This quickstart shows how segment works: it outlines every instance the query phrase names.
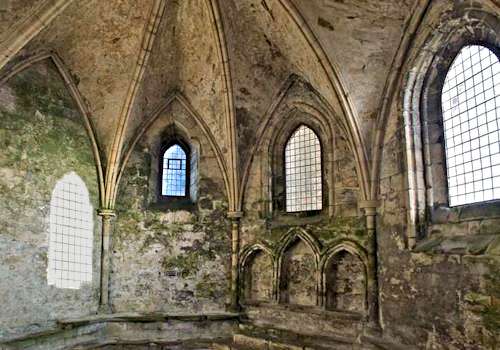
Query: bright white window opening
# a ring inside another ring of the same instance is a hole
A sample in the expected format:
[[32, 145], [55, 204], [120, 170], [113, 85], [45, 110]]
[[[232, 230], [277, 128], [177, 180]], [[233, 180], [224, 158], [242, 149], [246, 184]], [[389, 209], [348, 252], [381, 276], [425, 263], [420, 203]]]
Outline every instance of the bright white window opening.
[[442, 92], [442, 110], [443, 114], [449, 198], [449, 206], [456, 206], [492, 200], [500, 199], [500, 67], [499, 59], [492, 51], [485, 47], [477, 45], [472, 45], [462, 48], [448, 71]]
[[163, 156], [162, 196], [182, 197], [186, 196], [186, 186], [187, 164], [187, 157], [185, 152], [179, 144], [174, 144], [166, 150]]
[[285, 153], [286, 197], [286, 212], [293, 212], [322, 210], [322, 180], [321, 157], [321, 148], [319, 140], [314, 131], [303, 125], [294, 132], [286, 144]]
[[76, 173], [71, 172], [58, 181], [53, 191], [50, 206], [48, 272], [47, 277], [49, 285], [54, 285], [59, 288], [65, 288], [76, 289], [80, 288], [81, 284], [92, 280], [93, 229], [93, 209], [90, 203], [88, 190], [80, 177]]

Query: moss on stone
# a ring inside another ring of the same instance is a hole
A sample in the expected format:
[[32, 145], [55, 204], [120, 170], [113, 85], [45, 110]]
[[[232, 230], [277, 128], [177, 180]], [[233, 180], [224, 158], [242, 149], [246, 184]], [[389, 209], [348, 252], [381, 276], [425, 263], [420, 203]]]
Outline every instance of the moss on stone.
[[[138, 301], [136, 308], [146, 307], [153, 300], [167, 298], [173, 303], [166, 305], [158, 305], [158, 308], [187, 307], [198, 308], [201, 299], [223, 305], [227, 294], [227, 286], [229, 278], [230, 244], [230, 226], [227, 217], [227, 203], [219, 198], [219, 189], [213, 181], [200, 180], [199, 199], [205, 199], [205, 205], [200, 205], [200, 200], [188, 209], [171, 206], [166, 203], [156, 203], [156, 194], [150, 193], [151, 159], [139, 145], [134, 151], [121, 180], [117, 206], [117, 217], [113, 240], [114, 250], [118, 252], [126, 252], [127, 260], [124, 264], [116, 267], [116, 273], [126, 279], [128, 284], [139, 282], [132, 275], [157, 274], [161, 282], [151, 287], [147, 296]], [[115, 285], [121, 292], [120, 297], [115, 299], [119, 307], [125, 307], [132, 300], [136, 300], [135, 296], [127, 291], [126, 287]]]
[[330, 242], [340, 237], [347, 237], [359, 241], [361, 245], [366, 241], [367, 237], [365, 224], [363, 218], [347, 218], [339, 217], [332, 220], [325, 220], [317, 223], [298, 225], [282, 225], [265, 230], [256, 233], [256, 237], [264, 241], [272, 247], [275, 247], [278, 243], [288, 232], [292, 227], [301, 227], [308, 232], [317, 238], [322, 244], [326, 245]]
[[[10, 263], [8, 270], [4, 270], [2, 278], [10, 283], [0, 290], [3, 306], [0, 316], [0, 324], [25, 327], [30, 324], [43, 325], [57, 317], [92, 312], [98, 307], [98, 283], [86, 284], [77, 294], [47, 286], [46, 277], [48, 260], [47, 251], [47, 238], [51, 196], [58, 181], [70, 172], [75, 172], [86, 184], [93, 207], [99, 208], [99, 189], [95, 161], [89, 137], [82, 121], [82, 117], [56, 68], [45, 61], [34, 65], [13, 77], [4, 85], [0, 87], [0, 96], [8, 95], [12, 102], [0, 107], [0, 191], [2, 198], [0, 202], [0, 224], [2, 257], [14, 254], [20, 258]], [[94, 213], [94, 234], [97, 242], [99, 227], [97, 217]], [[94, 260], [97, 256], [98, 249], [94, 249]]]
[[327, 243], [341, 236], [348, 237], [355, 239], [364, 240], [366, 239], [366, 230], [364, 218], [352, 217], [336, 217], [335, 219], [331, 220], [324, 224], [320, 225], [308, 225], [308, 229], [317, 236], [319, 240], [326, 244]]
[[197, 283], [195, 288], [196, 296], [200, 298], [213, 299], [217, 298], [224, 294], [225, 292], [217, 282], [213, 280], [210, 274], [204, 274], [201, 278]]
[[[74, 171], [81, 177], [87, 186], [93, 206], [98, 207], [99, 197], [95, 162], [90, 143], [89, 138], [71, 98], [63, 82], [55, 68], [49, 65], [39, 65], [22, 72], [7, 83], [16, 98], [16, 106], [14, 110], [7, 110], [0, 107], [0, 146], [2, 150], [0, 157], [0, 189], [5, 203], [2, 210], [6, 213], [1, 219], [8, 235], [16, 235], [18, 228], [26, 232], [26, 226], [8, 224], [8, 222], [22, 222], [26, 221], [27, 225], [42, 225], [55, 183], [69, 172]], [[38, 219], [21, 217], [29, 214], [32, 210], [39, 213]]]
[[485, 277], [486, 291], [491, 299], [491, 303], [485, 306], [481, 312], [482, 321], [484, 326], [490, 334], [491, 341], [497, 346], [500, 342], [500, 269], [498, 265], [498, 261], [494, 261], [489, 267], [489, 273]]

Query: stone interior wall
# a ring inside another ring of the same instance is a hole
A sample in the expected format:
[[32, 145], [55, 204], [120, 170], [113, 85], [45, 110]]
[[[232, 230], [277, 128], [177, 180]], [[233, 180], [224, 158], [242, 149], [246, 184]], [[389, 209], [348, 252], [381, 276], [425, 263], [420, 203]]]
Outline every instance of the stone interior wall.
[[88, 350], [209, 350], [213, 348], [206, 344], [205, 346], [198, 344], [169, 344], [165, 345], [152, 343], [151, 344], [141, 345], [135, 345], [137, 344], [129, 345], [111, 345], [99, 347], [92, 349]]
[[[394, 108], [385, 140], [382, 164], [382, 177], [380, 182], [381, 204], [377, 226], [380, 270], [380, 295], [383, 324], [386, 331], [401, 341], [422, 346], [429, 344], [435, 349], [464, 348], [477, 349], [482, 345], [487, 348], [496, 342], [494, 333], [498, 331], [498, 304], [490, 304], [500, 296], [500, 271], [498, 258], [492, 255], [481, 255], [477, 256], [449, 253], [413, 252], [406, 245], [407, 196], [405, 171], [403, 126], [399, 117], [400, 113]], [[475, 224], [480, 224], [482, 220], [477, 220]]]
[[485, 346], [495, 341], [493, 333], [498, 330], [498, 317], [493, 316], [499, 312], [497, 307], [481, 308], [481, 303], [488, 304], [491, 297], [496, 298], [500, 297], [499, 280], [500, 266], [496, 257], [484, 255], [478, 256], [437, 253], [418, 253], [410, 251], [405, 244], [406, 222], [406, 189], [404, 170], [404, 148], [400, 118], [396, 118], [397, 114], [393, 114], [384, 147], [383, 171], [384, 175], [381, 181], [381, 195], [382, 201], [377, 230], [379, 238], [380, 289], [383, 323], [388, 333], [406, 342], [420, 345], [431, 344], [435, 349], [456, 348], [479, 348], [481, 343]]
[[[268, 239], [268, 228], [279, 225], [270, 224], [280, 221], [276, 219], [283, 211], [276, 202], [275, 194], [284, 186], [283, 162], [276, 158], [282, 156], [286, 142], [294, 130], [290, 125], [298, 126], [302, 123], [316, 131], [321, 143], [322, 154], [324, 205], [321, 215], [316, 215], [315, 223], [328, 220], [329, 211], [333, 211], [337, 222], [343, 222], [343, 219], [358, 218], [360, 214], [357, 204], [361, 196], [358, 170], [355, 157], [347, 137], [335, 115], [331, 115], [322, 98], [314, 88], [301, 77], [292, 74], [289, 78], [289, 84], [279, 92], [284, 95], [269, 115], [265, 115], [263, 122], [268, 126], [263, 130], [258, 142], [248, 144], [255, 148], [252, 160], [246, 171], [248, 178], [245, 184], [243, 206], [245, 215], [242, 220], [242, 244], [250, 243], [263, 234], [263, 239]], [[284, 225], [303, 224], [310, 223], [311, 219], [295, 221], [285, 218]], [[315, 114], [303, 106], [312, 106]], [[259, 136], [258, 132], [251, 137]]]
[[[278, 0], [264, 1], [226, 1], [221, 7], [233, 77], [240, 174], [248, 175], [244, 190], [240, 248], [244, 251], [257, 243], [265, 246], [270, 253], [256, 253], [243, 268], [244, 310], [255, 324], [317, 334], [345, 334], [356, 338], [366, 312], [365, 292], [370, 276], [365, 275], [366, 265], [344, 251], [330, 261], [324, 274], [326, 303], [318, 305], [317, 277], [322, 275], [314, 261], [327, 258], [329, 251], [346, 242], [372, 255], [361, 209], [361, 176], [348, 134], [339, 119], [342, 109], [315, 54]], [[111, 301], [114, 312], [199, 312], [224, 310], [228, 300], [230, 248], [227, 193], [215, 150], [191, 115], [177, 102], [164, 111], [134, 147], [120, 182], [112, 246]], [[98, 263], [94, 264], [94, 282], [77, 291], [57, 289], [46, 285], [48, 203], [56, 180], [73, 170], [87, 183], [95, 209], [99, 203], [94, 161], [79, 114], [52, 63], [34, 65], [0, 88], [0, 280], [9, 282], [0, 284], [0, 336], [42, 328], [56, 318], [91, 314], [97, 310]], [[436, 224], [416, 251], [407, 246], [408, 188], [401, 85], [390, 109], [382, 148], [380, 194], [377, 223], [381, 320], [387, 338], [429, 349], [469, 349], [492, 348], [498, 344], [500, 285], [499, 253], [475, 255], [460, 252], [463, 242], [453, 238], [498, 234], [499, 218], [482, 219], [481, 212], [473, 219]], [[55, 49], [67, 63], [89, 105], [102, 145], [109, 145], [135, 63], [150, 7], [128, 2], [94, 0], [81, 7], [77, 1], [26, 47], [24, 53]], [[338, 64], [360, 116], [367, 154], [371, 154], [371, 140], [390, 66], [414, 4], [409, 1], [302, 1], [297, 1], [334, 62]], [[222, 154], [227, 155], [223, 76], [215, 37], [206, 29], [211, 24], [210, 9], [189, 1], [169, 3], [152, 54], [127, 136], [128, 144], [142, 121], [173, 91], [180, 90], [192, 101], [217, 138]], [[316, 215], [306, 216], [278, 213], [272, 209], [273, 150], [269, 149], [276, 131], [293, 118], [292, 110], [311, 120], [327, 121], [320, 135], [325, 156], [327, 208]], [[197, 150], [196, 199], [193, 204], [170, 205], [156, 202], [158, 147], [171, 125]], [[456, 23], [473, 33], [463, 9], [473, 8], [482, 14], [472, 22], [486, 21], [483, 10], [497, 14], [485, 5], [492, 1], [431, 1], [422, 31], [442, 35], [440, 23]], [[22, 0], [27, 7], [0, 4], [1, 27], [5, 29], [39, 0]], [[447, 254], [435, 248], [437, 234], [450, 238]], [[98, 262], [100, 226], [95, 216], [94, 262]], [[426, 35], [416, 34], [413, 45], [418, 48]], [[303, 234], [290, 239], [290, 233], [299, 228]], [[434, 184], [444, 186], [443, 177]]]
[[[114, 311], [159, 312], [176, 312], [185, 313], [223, 311], [228, 300], [230, 249], [230, 230], [227, 218], [227, 203], [223, 178], [214, 153], [208, 140], [194, 120], [180, 104], [175, 103], [168, 107], [141, 138], [132, 153], [121, 181], [117, 204], [117, 215], [112, 244], [111, 301]], [[199, 147], [197, 159], [197, 199], [188, 203], [158, 202], [157, 196], [158, 184], [158, 162], [162, 142], [168, 141], [173, 129], [192, 147]]]
[[[409, 248], [407, 230], [409, 205], [406, 143], [403, 106], [406, 79], [398, 85], [398, 94], [391, 106], [383, 147], [383, 156], [381, 160], [380, 203], [377, 227], [380, 271], [380, 292], [382, 323], [388, 336], [422, 348], [443, 349], [495, 349], [500, 342], [500, 262], [497, 243], [485, 251], [482, 237], [498, 237], [499, 229], [498, 208], [493, 204], [480, 206], [467, 218], [455, 214], [464, 208], [455, 208], [445, 213], [447, 223], [435, 224], [423, 223], [428, 226], [426, 234], [417, 238], [417, 249]], [[486, 2], [434, 2], [428, 10], [426, 21], [422, 26], [428, 29], [417, 36], [414, 43], [415, 50], [408, 56], [406, 70], [412, 69], [414, 57], [429, 50], [430, 54], [466, 44], [463, 40], [476, 36], [498, 41], [498, 32], [484, 37], [484, 23], [499, 28], [498, 16], [493, 15]], [[427, 191], [442, 195], [446, 180], [442, 175], [438, 179], [433, 173], [432, 184], [427, 183]], [[434, 143], [428, 162], [439, 164], [442, 155], [441, 151]], [[431, 143], [442, 137], [436, 135], [441, 126], [431, 125]], [[431, 65], [432, 73], [443, 72], [444, 68]], [[453, 40], [447, 41], [447, 33], [453, 34]], [[481, 249], [474, 245], [480, 242]], [[445, 237], [447, 244], [441, 244]], [[430, 118], [435, 119], [435, 113]]]
[[100, 226], [98, 217], [94, 214], [94, 232], [93, 281], [76, 290], [56, 288], [47, 284], [48, 242], [48, 218], [52, 192], [58, 180], [68, 173], [74, 171], [83, 179], [89, 192], [92, 206], [98, 209], [99, 199], [95, 161], [88, 136], [82, 122], [82, 118], [60, 75], [52, 61], [47, 60], [36, 64], [12, 78], [0, 88], [0, 278], [0, 299], [2, 304], [0, 314], [0, 337], [27, 331], [35, 331], [46, 326], [58, 318], [84, 315], [97, 310], [99, 278]]
[[[369, 240], [365, 225], [365, 220], [358, 206], [361, 194], [358, 170], [355, 157], [339, 121], [330, 116], [326, 117], [328, 110], [315, 90], [300, 77], [294, 76], [290, 78], [290, 86], [282, 92], [284, 96], [273, 112], [256, 150], [249, 171], [244, 196], [244, 215], [241, 226], [241, 248], [243, 253], [257, 244], [266, 247], [266, 252], [256, 248], [260, 253], [250, 256], [242, 270], [244, 303], [250, 319], [257, 324], [293, 331], [300, 333], [304, 318], [310, 319], [316, 329], [308, 331], [318, 334], [332, 330], [333, 323], [342, 324], [353, 334], [359, 331], [358, 323], [367, 313], [364, 295], [361, 304], [342, 302], [335, 309], [335, 316], [327, 313], [332, 306], [323, 305], [319, 283], [322, 273], [318, 264], [321, 258], [326, 258], [327, 252], [345, 242], [351, 243], [361, 251], [366, 252]], [[308, 215], [287, 214], [278, 207], [273, 207], [273, 187], [279, 175], [279, 160], [275, 158], [281, 154], [288, 138], [294, 130], [294, 126], [302, 123], [314, 129], [321, 141], [322, 149], [323, 185], [324, 210]], [[331, 294], [339, 288], [346, 289], [345, 301], [349, 298], [346, 286], [356, 286], [365, 278], [364, 263], [356, 268], [354, 263], [345, 268], [348, 272], [334, 281], [330, 277], [327, 294]], [[269, 256], [269, 264], [273, 264], [274, 273], [262, 274], [263, 258]], [[310, 110], [302, 110], [299, 106], [313, 106], [316, 110], [314, 116]], [[346, 314], [354, 310], [356, 315], [354, 320]], [[262, 299], [265, 294], [272, 297]], [[253, 300], [247, 300], [250, 295]]]

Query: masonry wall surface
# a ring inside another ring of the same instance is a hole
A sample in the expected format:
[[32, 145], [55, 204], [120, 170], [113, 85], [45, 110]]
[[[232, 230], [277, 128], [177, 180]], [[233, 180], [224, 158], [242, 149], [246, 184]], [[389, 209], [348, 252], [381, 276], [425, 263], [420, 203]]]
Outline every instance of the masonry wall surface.
[[[486, 204], [471, 217], [465, 220], [451, 220], [446, 224], [432, 225], [430, 219], [417, 228], [421, 231], [414, 248], [408, 233], [410, 202], [408, 188], [408, 165], [412, 155], [407, 145], [416, 135], [405, 134], [404, 104], [405, 88], [411, 74], [419, 74], [418, 69], [411, 70], [414, 56], [423, 53], [433, 55], [455, 45], [464, 45], [469, 38], [482, 33], [480, 17], [485, 22], [489, 21], [487, 4], [459, 2], [434, 2], [428, 11], [424, 30], [417, 35], [405, 67], [406, 73], [398, 88], [398, 92], [390, 107], [390, 113], [384, 140], [380, 183], [379, 188], [381, 198], [377, 227], [379, 252], [381, 319], [386, 334], [402, 342], [422, 348], [439, 349], [496, 349], [499, 343], [500, 315], [499, 301], [500, 291], [500, 262], [497, 243], [490, 246], [480, 244], [485, 237], [498, 237], [498, 219], [491, 216], [495, 209], [495, 204]], [[445, 192], [446, 178], [441, 177], [425, 188], [428, 194], [435, 190]], [[462, 33], [462, 41], [441, 41], [449, 33]], [[440, 153], [434, 148], [434, 152], [427, 156], [429, 162], [440, 162]], [[440, 123], [433, 126], [432, 132], [440, 137]], [[435, 113], [430, 118], [440, 119]], [[438, 67], [430, 65], [434, 72]], [[452, 209], [448, 217], [453, 218]], [[463, 208], [453, 209], [460, 212]]]
[[54, 64], [48, 59], [16, 75], [0, 88], [0, 280], [0, 299], [2, 305], [0, 315], [0, 337], [42, 329], [54, 322], [56, 318], [86, 315], [96, 311], [99, 296], [98, 292], [99, 280], [100, 225], [98, 217], [94, 213], [93, 271], [92, 282], [84, 284], [79, 290], [61, 289], [47, 285], [48, 241], [48, 220], [51, 196], [55, 185], [65, 174], [74, 171], [83, 179], [89, 192], [92, 206], [98, 209], [99, 197], [95, 162], [87, 133], [83, 125], [82, 118]]
[[[484, 34], [477, 24], [497, 23], [489, 35], [498, 39], [498, 6], [493, 0], [370, 1], [360, 0], [209, 0], [157, 1], [75, 1], [49, 24], [9, 63], [9, 68], [23, 58], [42, 52], [57, 52], [84, 98], [98, 137], [102, 159], [119, 154], [116, 164], [107, 162], [105, 171], [119, 173], [117, 196], [111, 251], [110, 301], [113, 312], [200, 314], [225, 310], [230, 299], [231, 228], [227, 209], [240, 211], [240, 292], [244, 324], [268, 329], [337, 337], [350, 345], [372, 331], [388, 340], [425, 349], [490, 349], [498, 347], [500, 323], [500, 272], [497, 205], [461, 221], [460, 210], [447, 211], [419, 237], [409, 237], [410, 222], [408, 133], [405, 128], [405, 83], [417, 70], [413, 64], [420, 53], [433, 55], [451, 27], [467, 37]], [[94, 282], [75, 292], [46, 286], [48, 202], [56, 181], [69, 171], [76, 171], [86, 182], [96, 210], [99, 197], [94, 162], [80, 116], [54, 66], [48, 61], [28, 69], [0, 87], [0, 301], [0, 337], [42, 329], [59, 318], [90, 314], [97, 312], [100, 224], [95, 216]], [[302, 122], [314, 129], [321, 141], [323, 159], [323, 210], [313, 213], [292, 214], [284, 212], [282, 194], [285, 183], [280, 156], [290, 131]], [[196, 192], [189, 201], [158, 201], [159, 149], [174, 136], [182, 138], [196, 154]], [[114, 337], [145, 342], [161, 333], [166, 341], [177, 333], [169, 319], [164, 323], [116, 322]], [[0, 45], [9, 29], [42, 1], [36, 0], [10, 0], [0, 5]], [[435, 114], [429, 153], [440, 156], [439, 115]], [[377, 204], [376, 244], [365, 214]], [[418, 190], [423, 192], [446, 187], [443, 175]], [[182, 337], [200, 336], [191, 324], [178, 322]], [[371, 313], [379, 300], [381, 334]], [[371, 183], [369, 173], [380, 165], [380, 179]], [[199, 326], [212, 336], [220, 327], [205, 325]], [[485, 239], [498, 245], [486, 252]], [[387, 110], [387, 122], [374, 127]], [[375, 139], [378, 132], [385, 135], [380, 146]], [[378, 295], [373, 293], [376, 276], [380, 286]], [[225, 326], [226, 336], [232, 332], [232, 321]], [[133, 347], [128, 344], [107, 347], [113, 349]]]
[[[117, 218], [114, 230], [112, 248], [111, 303], [116, 312], [130, 311], [143, 312], [171, 312], [190, 313], [214, 311], [223, 311], [228, 300], [230, 249], [230, 231], [227, 217], [227, 204], [223, 179], [214, 153], [208, 140], [192, 117], [179, 103], [173, 102], [158, 118], [139, 141], [128, 162], [121, 182], [117, 205]], [[179, 136], [193, 148], [198, 148], [198, 191], [196, 199], [179, 203], [172, 199], [164, 201], [158, 201], [158, 168], [161, 145], [174, 135]]]
[[[261, 252], [248, 256], [242, 269], [244, 311], [248, 312], [249, 319], [258, 326], [271, 329], [285, 329], [292, 332], [328, 335], [333, 324], [337, 324], [340, 331], [329, 334], [338, 335], [350, 327], [347, 338], [353, 340], [362, 328], [360, 321], [367, 317], [366, 304], [353, 311], [345, 304], [329, 313], [324, 302], [325, 291], [320, 282], [324, 279], [331, 279], [332, 270], [321, 270], [320, 261], [327, 258], [329, 250], [334, 250], [347, 242], [362, 254], [367, 252], [370, 241], [363, 216], [358, 204], [362, 197], [360, 180], [355, 156], [337, 117], [325, 104], [318, 92], [302, 77], [292, 75], [279, 93], [283, 95], [266, 117], [267, 126], [263, 131], [253, 151], [253, 160], [248, 169], [244, 195], [244, 216], [241, 220], [241, 246], [243, 257], [247, 256], [248, 249], [255, 249]], [[320, 140], [322, 150], [323, 210], [306, 215], [286, 213], [281, 198], [276, 197], [278, 185], [283, 192], [285, 184], [283, 153], [285, 145], [295, 128], [302, 124], [312, 128]], [[268, 256], [273, 263], [272, 272], [263, 274], [257, 262], [262, 263], [263, 256]], [[362, 262], [363, 269], [354, 271], [364, 278], [366, 262]], [[303, 327], [304, 319], [309, 320], [314, 327]], [[353, 274], [347, 277], [355, 281], [361, 277]], [[254, 298], [250, 301], [247, 296], [253, 293]]]
[[381, 189], [382, 205], [377, 229], [380, 261], [380, 294], [383, 324], [388, 334], [392, 334], [401, 341], [423, 347], [427, 345], [437, 349], [480, 349], [481, 345], [485, 348], [498, 341], [493, 335], [498, 329], [498, 306], [489, 305], [491, 298], [499, 297], [498, 282], [499, 278], [498, 259], [492, 256], [474, 256], [438, 253], [416, 253], [408, 249], [405, 243], [406, 198], [401, 124], [397, 120], [395, 114], [387, 135], [384, 152], [384, 170], [395, 169], [381, 179]]

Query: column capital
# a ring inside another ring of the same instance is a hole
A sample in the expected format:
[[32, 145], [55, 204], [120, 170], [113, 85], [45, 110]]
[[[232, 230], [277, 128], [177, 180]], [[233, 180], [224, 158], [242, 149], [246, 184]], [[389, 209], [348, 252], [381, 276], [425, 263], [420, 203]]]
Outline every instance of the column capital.
[[381, 201], [375, 200], [362, 200], [364, 201], [359, 201], [359, 207], [362, 209], [368, 209], [372, 208], [375, 209], [379, 206], [380, 202]]
[[116, 211], [112, 209], [100, 209], [96, 211], [99, 216], [111, 218], [109, 217], [115, 217], [116, 215]]
[[243, 212], [241, 211], [228, 211], [228, 213], [227, 214], [229, 219], [235, 220], [239, 219], [243, 216]]
[[380, 204], [379, 201], [375, 200], [367, 200], [363, 201], [360, 201], [359, 204], [359, 208], [363, 210], [366, 216], [376, 216], [376, 212], [379, 205]]

